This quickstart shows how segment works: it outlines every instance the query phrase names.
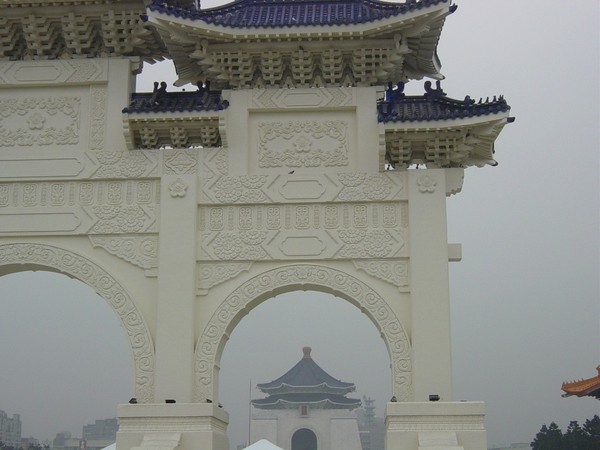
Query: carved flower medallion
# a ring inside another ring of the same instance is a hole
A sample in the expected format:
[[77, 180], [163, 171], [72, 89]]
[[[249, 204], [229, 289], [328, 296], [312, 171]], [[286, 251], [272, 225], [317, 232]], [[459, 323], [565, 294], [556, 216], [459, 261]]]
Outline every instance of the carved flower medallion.
[[430, 176], [428, 175], [424, 175], [417, 179], [417, 183], [419, 187], [420, 192], [425, 193], [430, 193], [434, 192], [436, 184], [437, 184], [435, 180]]

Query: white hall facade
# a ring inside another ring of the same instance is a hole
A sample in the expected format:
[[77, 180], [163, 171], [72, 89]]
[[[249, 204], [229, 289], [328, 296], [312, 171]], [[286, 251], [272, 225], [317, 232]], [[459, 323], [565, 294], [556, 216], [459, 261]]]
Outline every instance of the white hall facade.
[[[40, 3], [6, 0], [0, 7], [0, 275], [23, 270], [54, 270], [88, 283], [113, 308], [128, 336], [135, 368], [134, 387], [137, 404], [120, 405], [117, 450], [145, 447], [227, 449], [227, 413], [218, 407], [219, 360], [229, 334], [248, 312], [263, 301], [287, 290], [310, 289], [332, 293], [361, 309], [380, 332], [389, 353], [394, 398], [386, 408], [386, 449], [448, 448], [485, 449], [482, 402], [452, 402], [447, 261], [460, 260], [460, 245], [447, 243], [445, 197], [461, 192], [464, 167], [494, 165], [493, 143], [505, 124], [512, 120], [506, 100], [455, 100], [427, 82], [422, 97], [403, 94], [403, 82], [424, 77], [442, 79], [436, 48], [445, 18], [456, 10], [449, 0], [425, 0], [394, 4], [368, 0], [294, 1], [286, 0], [244, 0], [210, 10], [187, 2], [61, 1]], [[198, 84], [198, 91], [135, 93], [135, 77], [144, 62], [172, 58], [181, 84]], [[445, 401], [429, 402], [431, 394]]]

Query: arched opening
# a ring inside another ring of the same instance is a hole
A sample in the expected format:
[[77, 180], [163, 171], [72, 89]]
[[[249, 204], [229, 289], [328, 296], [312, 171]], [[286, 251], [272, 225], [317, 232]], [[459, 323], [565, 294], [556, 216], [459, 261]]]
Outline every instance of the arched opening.
[[317, 437], [314, 432], [309, 429], [305, 428], [301, 428], [294, 433], [291, 440], [291, 450], [317, 450]]
[[0, 373], [0, 407], [9, 414], [20, 414], [22, 423], [22, 437], [32, 436], [40, 440], [52, 440], [58, 432], [69, 431], [73, 437], [82, 437], [82, 426], [93, 423], [96, 419], [116, 418], [116, 407], [133, 396], [133, 366], [129, 342], [114, 311], [87, 284], [62, 274], [45, 271], [22, 271], [24, 266], [1, 266], [0, 287], [0, 359], [2, 366]]
[[38, 270], [61, 273], [81, 281], [92, 288], [112, 309], [117, 316], [121, 325], [125, 331], [134, 363], [135, 395], [139, 403], [151, 403], [153, 399], [154, 365], [154, 349], [151, 337], [143, 316], [125, 288], [108, 272], [91, 260], [71, 251], [51, 245], [28, 243], [15, 243], [11, 244], [0, 245], [0, 275], [31, 270]]
[[361, 310], [344, 299], [323, 292], [294, 290], [268, 299], [253, 309], [243, 318], [230, 335], [224, 349], [220, 364], [219, 381], [219, 400], [230, 415], [228, 434], [231, 448], [249, 441], [250, 411], [249, 400], [266, 396], [256, 388], [256, 384], [270, 381], [278, 377], [294, 366], [302, 356], [302, 346], [312, 346], [312, 357], [319, 366], [333, 377], [356, 384], [357, 391], [348, 394], [349, 397], [362, 399], [363, 395], [376, 399], [376, 414], [382, 418], [385, 405], [392, 395], [392, 385], [389, 354], [379, 332], [372, 322]]

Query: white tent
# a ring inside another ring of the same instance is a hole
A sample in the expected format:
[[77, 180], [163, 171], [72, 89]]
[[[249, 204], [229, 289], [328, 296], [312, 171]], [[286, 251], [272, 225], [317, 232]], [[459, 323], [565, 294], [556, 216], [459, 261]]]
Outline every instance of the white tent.
[[277, 446], [266, 439], [262, 439], [246, 448], [245, 450], [283, 450], [283, 449]]

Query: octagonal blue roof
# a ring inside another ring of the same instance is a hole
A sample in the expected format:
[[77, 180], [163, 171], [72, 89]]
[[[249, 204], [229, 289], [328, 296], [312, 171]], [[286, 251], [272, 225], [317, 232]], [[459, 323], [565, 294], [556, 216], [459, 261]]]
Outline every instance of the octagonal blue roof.
[[256, 386], [262, 391], [272, 395], [290, 393], [334, 393], [342, 395], [355, 390], [354, 383], [343, 382], [332, 377], [313, 361], [310, 355], [311, 347], [303, 347], [304, 356], [298, 363], [282, 376], [275, 380], [268, 383], [260, 383]]

